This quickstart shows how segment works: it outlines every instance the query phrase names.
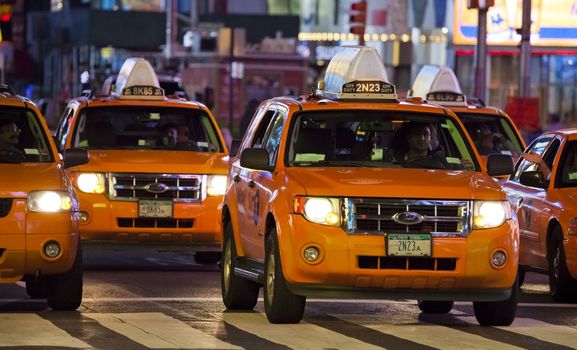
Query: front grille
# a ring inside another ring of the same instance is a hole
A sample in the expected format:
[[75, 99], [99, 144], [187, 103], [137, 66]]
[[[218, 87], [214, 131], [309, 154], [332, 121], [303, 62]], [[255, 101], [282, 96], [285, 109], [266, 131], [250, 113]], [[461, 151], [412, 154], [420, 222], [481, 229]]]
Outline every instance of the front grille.
[[171, 199], [177, 202], [197, 202], [202, 200], [202, 175], [159, 174], [125, 173], [110, 173], [108, 176], [109, 199], [114, 200], [129, 200], [152, 199]]
[[4, 217], [8, 215], [11, 209], [12, 205], [12, 198], [0, 198], [0, 217]]
[[[393, 232], [426, 233], [436, 237], [448, 237], [467, 236], [470, 230], [470, 213], [471, 203], [466, 201], [415, 200], [367, 198], [346, 198], [344, 202], [344, 208], [346, 220], [345, 229], [349, 234], [359, 234], [382, 235]], [[420, 222], [409, 224], [395, 221], [394, 216], [399, 213], [416, 213], [421, 218]]]
[[118, 227], [123, 228], [173, 228], [188, 229], [193, 227], [193, 219], [185, 219], [163, 218], [118, 218], [117, 221]]
[[456, 258], [443, 258], [421, 257], [389, 257], [367, 256], [358, 256], [358, 267], [361, 269], [375, 269], [416, 270], [439, 271], [454, 271], [456, 268]]

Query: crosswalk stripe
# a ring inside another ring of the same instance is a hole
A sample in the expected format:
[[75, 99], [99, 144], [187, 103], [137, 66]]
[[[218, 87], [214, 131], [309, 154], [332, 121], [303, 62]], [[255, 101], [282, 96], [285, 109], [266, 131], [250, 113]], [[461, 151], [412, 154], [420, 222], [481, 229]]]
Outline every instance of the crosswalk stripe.
[[101, 314], [93, 313], [82, 314], [85, 316], [95, 320], [105, 327], [151, 349], [177, 348], [190, 349], [241, 349], [240, 347], [224, 342], [219, 339], [189, 326], [183, 322], [161, 313], [152, 313], [117, 313], [113, 314], [105, 313]]
[[434, 325], [417, 321], [413, 318], [400, 319], [395, 316], [393, 325], [390, 317], [377, 315], [333, 314], [331, 315], [344, 321], [357, 324], [374, 330], [383, 333], [424, 345], [430, 346], [435, 348], [460, 350], [465, 349], [521, 349], [521, 348], [488, 339], [483, 337], [440, 325]]
[[[543, 341], [565, 346], [570, 348], [577, 349], [577, 329], [565, 326], [560, 326], [529, 318], [516, 318], [511, 326], [503, 327], [495, 327], [506, 331], [511, 332], [532, 337]], [[457, 317], [460, 319], [469, 323], [477, 323], [475, 317]]]
[[307, 323], [302, 321], [298, 324], [270, 324], [262, 313], [223, 313], [222, 316], [225, 322], [246, 332], [251, 333], [272, 342], [290, 347], [296, 349], [347, 349], [364, 350], [383, 349], [361, 341], [335, 332], [319, 326]]
[[0, 347], [18, 347], [31, 346], [54, 347], [83, 348], [90, 348], [90, 345], [78, 339], [71, 336], [66, 332], [59, 328], [49, 321], [44, 319], [36, 314], [26, 313], [15, 314], [11, 313], [0, 313]]

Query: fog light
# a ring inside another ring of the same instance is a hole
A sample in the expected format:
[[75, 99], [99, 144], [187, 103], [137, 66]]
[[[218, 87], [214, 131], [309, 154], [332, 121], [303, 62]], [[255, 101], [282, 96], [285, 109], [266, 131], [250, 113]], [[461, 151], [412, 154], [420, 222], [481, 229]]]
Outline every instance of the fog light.
[[319, 250], [315, 247], [309, 247], [304, 250], [304, 255], [305, 259], [309, 262], [313, 262], [317, 260], [318, 259], [320, 255]]
[[491, 257], [491, 263], [493, 267], [497, 268], [501, 268], [506, 264], [507, 260], [507, 253], [501, 250], [496, 250], [498, 251], [494, 251]]
[[50, 258], [54, 258], [61, 254], [61, 249], [59, 243], [54, 241], [50, 241], [45, 244], [44, 249], [44, 253]]
[[81, 223], [85, 223], [87, 222], [89, 218], [89, 214], [85, 211], [80, 211], [78, 216], [80, 224]]

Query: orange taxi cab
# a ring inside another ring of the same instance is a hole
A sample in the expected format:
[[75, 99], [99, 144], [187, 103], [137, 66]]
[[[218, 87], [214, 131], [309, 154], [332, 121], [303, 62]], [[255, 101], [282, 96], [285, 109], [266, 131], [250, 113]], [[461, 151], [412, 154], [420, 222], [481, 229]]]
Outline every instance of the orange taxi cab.
[[445, 108], [420, 102], [399, 102], [375, 48], [345, 47], [331, 60], [320, 89], [314, 94], [297, 98], [281, 97], [268, 100], [260, 105], [240, 145], [240, 156], [232, 160], [222, 215], [224, 238], [221, 278], [223, 302], [228, 309], [252, 309], [256, 304], [260, 286], [264, 288], [265, 314], [271, 323], [296, 323], [302, 319], [307, 297], [414, 298], [425, 313], [448, 313], [456, 301], [472, 301], [477, 319], [482, 325], [509, 325], [515, 317], [517, 300], [518, 229], [504, 192], [492, 177], [512, 172], [511, 156], [490, 154], [485, 171], [464, 128], [456, 116]]
[[58, 310], [74, 310], [81, 305], [83, 285], [82, 254], [78, 229], [78, 201], [74, 190], [63, 168], [82, 164], [88, 161], [86, 152], [67, 152], [63, 161], [61, 161], [47, 126], [36, 106], [30, 100], [16, 95], [12, 89], [4, 85], [0, 89], [0, 283], [12, 283], [25, 280], [27, 293], [33, 298], [46, 298], [50, 308]]
[[548, 274], [549, 278], [550, 293], [556, 301], [577, 301], [577, 129], [566, 129], [546, 133], [538, 137], [529, 145], [516, 165], [514, 174], [502, 184], [518, 217], [520, 237], [520, 277], [526, 270]]
[[82, 239], [88, 242], [107, 242], [132, 244], [138, 246], [149, 244], [171, 245], [195, 248], [197, 263], [213, 263], [219, 258], [222, 235], [220, 219], [228, 165], [227, 150], [218, 126], [207, 107], [200, 103], [165, 97], [153, 68], [145, 59], [131, 58], [124, 63], [117, 78], [114, 91], [109, 95], [84, 96], [71, 100], [60, 121], [57, 132], [59, 150], [83, 148], [89, 150], [89, 163], [70, 171], [71, 179], [78, 191], [80, 203], [80, 229]]
[[503, 111], [494, 107], [486, 106], [481, 102], [474, 102], [466, 98], [453, 71], [449, 67], [433, 65], [424, 65], [419, 72], [409, 93], [410, 96], [424, 98], [428, 103], [438, 104], [448, 108], [456, 114], [473, 140], [474, 145], [482, 160], [486, 163], [488, 154], [495, 153], [510, 155], [516, 160], [526, 146], [519, 131], [508, 115]]

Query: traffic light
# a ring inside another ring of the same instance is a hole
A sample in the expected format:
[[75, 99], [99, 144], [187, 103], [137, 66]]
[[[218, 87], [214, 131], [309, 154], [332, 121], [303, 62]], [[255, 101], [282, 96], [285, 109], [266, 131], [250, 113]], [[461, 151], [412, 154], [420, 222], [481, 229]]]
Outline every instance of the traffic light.
[[350, 33], [358, 35], [360, 40], [360, 44], [364, 44], [364, 38], [366, 22], [367, 3], [366, 0], [360, 0], [362, 1], [351, 3], [351, 10], [349, 19], [350, 21]]

